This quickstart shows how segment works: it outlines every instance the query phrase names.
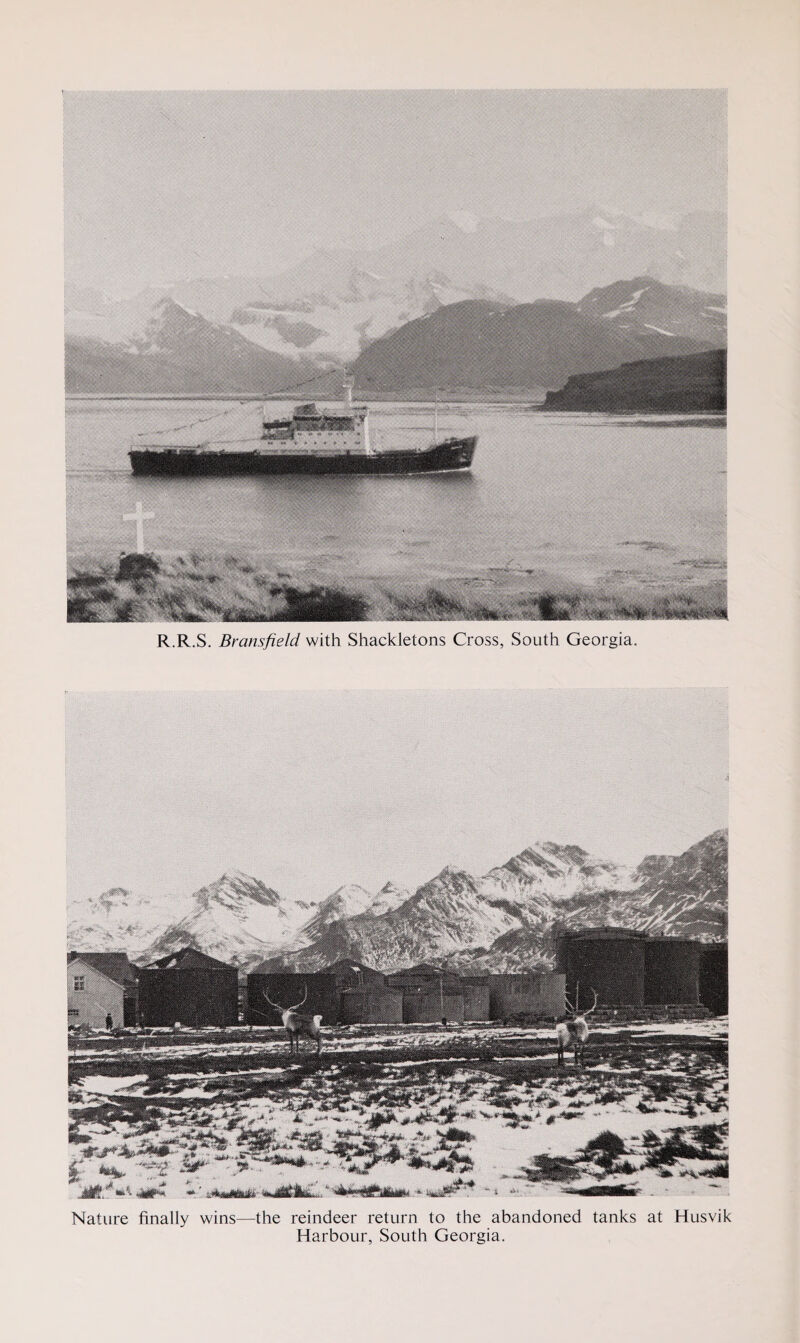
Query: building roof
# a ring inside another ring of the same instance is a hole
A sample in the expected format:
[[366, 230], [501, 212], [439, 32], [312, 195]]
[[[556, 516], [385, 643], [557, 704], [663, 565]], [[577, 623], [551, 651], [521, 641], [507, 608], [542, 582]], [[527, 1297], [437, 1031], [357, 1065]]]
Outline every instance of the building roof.
[[254, 975], [289, 977], [300, 979], [318, 980], [322, 978], [333, 978], [339, 985], [361, 976], [366, 981], [383, 983], [385, 978], [383, 973], [365, 964], [350, 958], [343, 958], [331, 964], [309, 971], [298, 970], [288, 966], [275, 968], [276, 958], [269, 958], [256, 966], [250, 973]]
[[601, 926], [575, 928], [562, 930], [559, 935], [563, 938], [592, 940], [601, 939], [627, 939], [648, 940], [649, 936], [646, 932], [629, 928], [609, 925], [599, 925]]
[[68, 965], [77, 959], [125, 987], [134, 987], [137, 982], [137, 973], [125, 952], [88, 952], [70, 951], [67, 957]]
[[423, 963], [418, 965], [402, 969], [391, 973], [386, 976], [387, 984], [394, 985], [412, 984], [426, 986], [430, 984], [437, 985], [441, 982], [447, 985], [453, 985], [461, 983], [461, 976], [453, 971], [427, 963]]
[[229, 970], [236, 970], [233, 966], [212, 957], [191, 946], [186, 946], [178, 951], [150, 962], [145, 968], [149, 970], [170, 969], [190, 969], [201, 968], [205, 969], [222, 968]]
[[349, 958], [343, 958], [326, 967], [324, 972], [336, 978], [337, 982], [346, 981], [356, 978], [361, 978], [372, 983], [383, 983], [385, 979], [384, 975], [373, 967]]

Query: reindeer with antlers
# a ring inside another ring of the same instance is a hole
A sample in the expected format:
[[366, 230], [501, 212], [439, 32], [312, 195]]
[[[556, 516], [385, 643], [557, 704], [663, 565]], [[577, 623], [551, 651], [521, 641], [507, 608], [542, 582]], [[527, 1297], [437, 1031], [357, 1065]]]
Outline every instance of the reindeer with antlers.
[[591, 1008], [582, 1013], [578, 1012], [579, 984], [576, 989], [576, 1006], [572, 1005], [565, 993], [565, 1003], [568, 1015], [556, 1024], [556, 1029], [558, 1052], [558, 1065], [563, 1067], [565, 1050], [571, 1046], [574, 1050], [575, 1067], [584, 1067], [584, 1057], [585, 1045], [590, 1033], [586, 1018], [595, 1010], [598, 1002], [598, 995], [595, 989], [592, 990], [594, 1000]]
[[318, 1057], [321, 1051], [321, 1033], [322, 1015], [303, 1013], [299, 1010], [307, 1000], [307, 985], [304, 985], [304, 994], [299, 1003], [291, 1007], [285, 1008], [274, 1002], [265, 991], [264, 996], [272, 1008], [278, 1012], [289, 1038], [291, 1055], [299, 1052], [300, 1036], [305, 1035], [316, 1042]]

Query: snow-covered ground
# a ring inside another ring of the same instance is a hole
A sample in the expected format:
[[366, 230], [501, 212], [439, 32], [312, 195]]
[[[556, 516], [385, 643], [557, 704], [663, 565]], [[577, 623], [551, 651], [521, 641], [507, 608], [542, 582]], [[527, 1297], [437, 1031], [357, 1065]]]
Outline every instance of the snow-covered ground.
[[74, 1197], [151, 1197], [370, 1194], [396, 1195], [715, 1194], [727, 1192], [727, 1020], [600, 1027], [590, 1037], [585, 1071], [557, 1067], [552, 1030], [495, 1027], [344, 1029], [326, 1041], [320, 1062], [312, 1053], [290, 1061], [284, 1039], [275, 1031], [254, 1031], [251, 1038], [214, 1041], [198, 1031], [196, 1044], [172, 1044], [168, 1035], [100, 1040], [72, 1056], [70, 1092], [71, 1187]]

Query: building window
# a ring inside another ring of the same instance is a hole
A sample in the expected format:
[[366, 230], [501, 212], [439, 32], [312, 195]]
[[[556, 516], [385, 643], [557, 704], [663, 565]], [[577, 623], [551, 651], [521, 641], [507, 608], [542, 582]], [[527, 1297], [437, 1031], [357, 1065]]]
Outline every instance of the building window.
[[85, 991], [85, 976], [74, 976], [73, 983], [73, 987], [75, 991]]
[[75, 1017], [79, 1016], [79, 1010], [76, 1008], [68, 1008], [68, 1016]]

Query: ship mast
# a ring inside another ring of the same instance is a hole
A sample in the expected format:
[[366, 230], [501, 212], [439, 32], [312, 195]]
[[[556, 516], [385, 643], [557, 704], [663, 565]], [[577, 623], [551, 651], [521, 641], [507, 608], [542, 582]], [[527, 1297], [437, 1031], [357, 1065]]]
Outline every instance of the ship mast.
[[438, 434], [438, 386], [434, 390], [434, 408], [433, 431], [433, 444], [436, 445]]

